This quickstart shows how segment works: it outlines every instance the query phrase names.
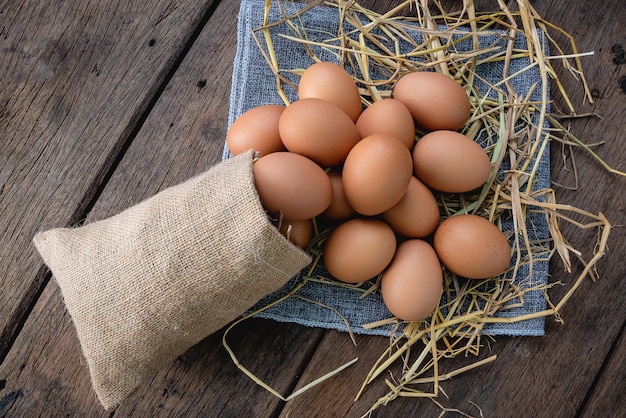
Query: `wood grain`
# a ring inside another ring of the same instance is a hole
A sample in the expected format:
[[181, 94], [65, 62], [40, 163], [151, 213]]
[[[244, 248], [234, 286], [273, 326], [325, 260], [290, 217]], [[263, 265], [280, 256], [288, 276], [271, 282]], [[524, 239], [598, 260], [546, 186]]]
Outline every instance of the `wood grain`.
[[55, 416], [62, 415], [104, 417], [109, 416], [96, 399], [82, 355], [74, 326], [63, 304], [62, 298], [55, 285], [50, 282], [42, 294], [25, 324], [25, 331], [20, 333], [17, 341], [0, 367], [0, 375], [5, 387], [0, 396], [5, 402], [0, 402], [0, 416], [19, 416], [27, 413], [31, 416]]
[[0, 360], [4, 357], [24, 318], [49, 276], [30, 241], [37, 231], [56, 226], [72, 225], [80, 221], [110, 169], [202, 18], [212, 1], [198, 2], [184, 6], [163, 0], [154, 2], [55, 1], [2, 2], [0, 18], [2, 59], [0, 63], [0, 211], [0, 246], [4, 252], [0, 262]]
[[[200, 172], [220, 159], [226, 126], [238, 2], [220, 2], [214, 12], [210, 3], [184, 7], [171, 2], [100, 7], [94, 2], [59, 2], [57, 13], [33, 2], [2, 7], [0, 43], [10, 59], [3, 61], [0, 81], [11, 89], [0, 91], [0, 185], [0, 244], [8, 250], [0, 262], [4, 271], [0, 284], [0, 313], [9, 315], [3, 343], [11, 342], [22, 315], [32, 303], [34, 307], [0, 368], [0, 416], [42, 415], [107, 416], [93, 394], [73, 326], [54, 280], [37, 295], [48, 274], [29, 244], [33, 232], [41, 228], [76, 223], [89, 208], [88, 221], [106, 218]], [[353, 399], [368, 370], [389, 343], [385, 337], [357, 336], [356, 348], [345, 333], [255, 319], [239, 324], [228, 338], [243, 364], [284, 395], [357, 356], [359, 361], [344, 372], [285, 404], [251, 381], [234, 366], [221, 344], [222, 330], [206, 338], [143, 386], [112, 413], [116, 416], [290, 416], [359, 417], [387, 390], [382, 378], [374, 382], [356, 403]], [[438, 399], [445, 407], [457, 408], [472, 416], [614, 416], [626, 409], [624, 397], [624, 309], [626, 235], [623, 227], [612, 230], [609, 251], [598, 267], [599, 283], [586, 282], [561, 313], [567, 322], [561, 325], [548, 318], [545, 337], [484, 339], [483, 357], [497, 353], [498, 361], [441, 384], [447, 395]], [[604, 142], [593, 148], [611, 165], [625, 169], [626, 94], [620, 86], [626, 66], [615, 62], [614, 45], [624, 45], [623, 28], [626, 13], [619, 0], [596, 2], [533, 2], [544, 17], [573, 33], [581, 51], [595, 51], [595, 57], [583, 60], [596, 103], [584, 104], [581, 86], [567, 71], [559, 72], [581, 112], [596, 112], [602, 116], [569, 121], [572, 131], [587, 143]], [[624, 179], [609, 174], [581, 150], [574, 150], [579, 190], [555, 186], [559, 200], [595, 212], [602, 211], [615, 224], [625, 223]], [[398, 399], [379, 409], [373, 416], [439, 416], [440, 407], [425, 399]], [[559, 144], [552, 144], [553, 180], [559, 184], [574, 185], [569, 153], [564, 163]], [[564, 233], [574, 246], [589, 254], [595, 243], [595, 235], [564, 225]], [[194, 38], [193, 28], [200, 18], [195, 12], [213, 13], [189, 51], [182, 51], [185, 40]], [[577, 263], [572, 274], [565, 274], [559, 261], [551, 264], [553, 280], [571, 281], [583, 268]], [[470, 363], [474, 358], [457, 358], [442, 363], [442, 373]], [[389, 1], [361, 1], [383, 12]], [[564, 109], [564, 102], [555, 95], [554, 110]], [[174, 64], [177, 68], [169, 82], [166, 74]], [[175, 62], [176, 52], [187, 54], [180, 63]], [[550, 296], [559, 298], [563, 289], [555, 288]], [[6, 27], [23, 28], [8, 34]]]
[[624, 402], [623, 398], [626, 385], [626, 340], [624, 337], [624, 327], [622, 327], [621, 333], [612, 348], [611, 356], [607, 359], [597, 380], [591, 389], [589, 396], [582, 412], [581, 417], [590, 417], [613, 416], [624, 412]]

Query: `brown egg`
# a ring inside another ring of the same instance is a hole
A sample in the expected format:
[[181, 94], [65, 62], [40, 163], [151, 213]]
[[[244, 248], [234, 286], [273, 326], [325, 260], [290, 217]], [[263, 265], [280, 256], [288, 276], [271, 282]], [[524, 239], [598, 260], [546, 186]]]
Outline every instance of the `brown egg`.
[[382, 214], [383, 220], [389, 224], [395, 232], [406, 237], [415, 238], [420, 238], [425, 237], [434, 232], [438, 225], [440, 220], [440, 214], [438, 204], [431, 190], [415, 177], [412, 177], [406, 192], [400, 201], [393, 207]]
[[303, 155], [326, 167], [331, 167], [341, 164], [350, 150], [360, 139], [356, 126], [349, 116], [336, 105], [318, 98], [308, 98], [299, 100], [289, 105], [280, 117], [279, 126], [280, 135], [284, 144], [289, 151]]
[[280, 138], [278, 126], [280, 117], [286, 106], [269, 104], [253, 108], [244, 113], [235, 120], [228, 130], [226, 140], [228, 147], [232, 154], [237, 155], [251, 149], [258, 151], [262, 156], [274, 152], [285, 151], [286, 149]]
[[432, 247], [427, 242], [417, 239], [411, 239], [400, 244], [392, 261], [387, 269], [383, 273], [381, 281], [381, 293], [385, 304], [391, 313], [403, 321], [419, 321], [431, 315], [440, 302], [443, 285], [443, 278], [442, 269], [436, 254]]
[[319, 165], [303, 156], [288, 152], [276, 152], [260, 157], [253, 165], [255, 185], [264, 208], [269, 212], [275, 214], [282, 213], [284, 218], [295, 221], [309, 219], [321, 214], [330, 204], [332, 197], [332, 187], [327, 174]]
[[343, 190], [342, 177], [341, 171], [338, 169], [334, 169], [328, 172], [328, 175], [330, 179], [333, 190], [333, 195], [331, 203], [327, 209], [320, 215], [329, 220], [338, 221], [345, 220], [354, 216], [355, 212], [350, 205], [346, 198]]
[[464, 193], [482, 186], [489, 177], [491, 170], [490, 160], [484, 149], [470, 138], [455, 131], [440, 130], [431, 132], [424, 136], [417, 142], [412, 154], [414, 169], [415, 173], [419, 179], [432, 188], [443, 192], [456, 193]]
[[374, 278], [384, 270], [392, 259], [396, 248], [396, 238], [390, 227], [380, 220], [356, 218], [343, 222], [332, 231], [325, 243], [323, 253], [324, 264], [332, 276], [341, 281], [348, 283], [359, 283]]
[[342, 108], [347, 115], [355, 122], [361, 113], [362, 109], [361, 99], [358, 88], [351, 75], [340, 66], [330, 62], [318, 62], [308, 67], [302, 75], [298, 85], [298, 95], [299, 99], [310, 98], [319, 98], [333, 103]]
[[498, 276], [508, 268], [511, 257], [511, 250], [508, 240], [500, 230], [494, 224], [479, 216], [471, 214], [463, 214], [450, 217], [443, 221], [437, 229], [434, 236], [434, 247], [442, 263], [447, 269], [460, 276], [473, 279], [484, 279]]
[[308, 219], [296, 221], [287, 220], [283, 219], [280, 224], [279, 231], [290, 241], [302, 249], [306, 248], [311, 240], [313, 233], [312, 219]]
[[462, 86], [449, 76], [434, 72], [424, 71], [408, 73], [400, 78], [393, 89], [393, 98], [399, 100], [408, 108], [417, 124], [427, 130], [438, 130], [443, 129], [456, 130], [463, 126], [468, 120], [471, 112], [471, 106], [469, 98]]
[[410, 151], [397, 139], [391, 136], [383, 134], [376, 134], [364, 138], [354, 146], [348, 155], [343, 166], [342, 181], [345, 195], [352, 208], [358, 213], [369, 216], [379, 214], [393, 207], [404, 196], [412, 176], [412, 163]]
[[404, 104], [397, 100], [389, 98], [390, 99], [383, 99], [373, 103], [363, 111], [356, 123], [357, 128], [362, 138], [375, 134], [387, 134], [393, 136], [401, 141], [407, 148], [412, 149], [415, 143], [415, 125], [411, 114]]

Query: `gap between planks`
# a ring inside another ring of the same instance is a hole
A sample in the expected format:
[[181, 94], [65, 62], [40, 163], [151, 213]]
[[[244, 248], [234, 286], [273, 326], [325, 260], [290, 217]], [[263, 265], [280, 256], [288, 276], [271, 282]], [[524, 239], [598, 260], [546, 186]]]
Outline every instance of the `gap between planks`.
[[[84, 204], [79, 206], [70, 218], [69, 226], [80, 226], [88, 216], [134, 140], [152, 111], [159, 98], [167, 86], [220, 3], [220, 0], [216, 0], [210, 4], [200, 21], [193, 29], [189, 38], [178, 54], [174, 58], [164, 77], [152, 96], [147, 101], [146, 105], [139, 108], [135, 117], [131, 118], [131, 123], [124, 131], [129, 133], [121, 142], [121, 146], [113, 150], [107, 159], [110, 163], [104, 165], [101, 173], [97, 176], [92, 184], [88, 187], [81, 200]], [[52, 277], [51, 271], [43, 264], [34, 277], [44, 277], [41, 281], [37, 280], [33, 281], [40, 284], [32, 291], [32, 297], [25, 296], [21, 304], [22, 309], [18, 309], [19, 314], [7, 325], [7, 334], [4, 338], [6, 346], [0, 351], [0, 364], [2, 364], [18, 336], [22, 330], [25, 323]]]

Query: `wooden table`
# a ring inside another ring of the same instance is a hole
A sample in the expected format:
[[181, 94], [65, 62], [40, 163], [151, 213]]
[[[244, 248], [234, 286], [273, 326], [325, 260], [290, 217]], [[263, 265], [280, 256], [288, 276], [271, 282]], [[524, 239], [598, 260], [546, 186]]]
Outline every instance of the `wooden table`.
[[[176, 2], [164, 0], [124, 2], [5, 0], [0, 7], [0, 242], [0, 416], [221, 416], [225, 417], [316, 416], [361, 416], [385, 389], [382, 381], [372, 386], [357, 403], [353, 399], [366, 373], [388, 343], [384, 337], [358, 336], [356, 348], [345, 333], [257, 319], [242, 323], [229, 338], [240, 359], [268, 383], [285, 394], [357, 356], [359, 361], [344, 372], [290, 402], [282, 402], [252, 382], [235, 367], [221, 345], [221, 331], [210, 336], [175, 361], [110, 414], [104, 411], [93, 394], [74, 328], [55, 282], [31, 243], [34, 232], [108, 217], [204, 170], [220, 159], [226, 131], [238, 2], [211, 0]], [[603, 212], [614, 225], [607, 254], [598, 266], [599, 282], [587, 281], [563, 310], [563, 326], [548, 318], [545, 337], [504, 338], [486, 341], [485, 352], [498, 354], [498, 361], [443, 383], [448, 398], [440, 395], [441, 404], [475, 416], [592, 417], [626, 416], [626, 343], [624, 339], [626, 280], [626, 179], [609, 173], [587, 155], [577, 151], [578, 190], [555, 186], [559, 200], [595, 212]], [[595, 51], [595, 56], [582, 59], [596, 103], [583, 103], [581, 84], [563, 70], [559, 72], [581, 113], [594, 112], [601, 116], [571, 120], [571, 130], [588, 143], [603, 143], [594, 148], [611, 167], [626, 169], [626, 61], [624, 57], [626, 9], [622, 1], [540, 0], [534, 3], [541, 15], [573, 34], [581, 51]], [[437, 416], [441, 409], [428, 399], [399, 399], [379, 409], [375, 416]], [[572, 174], [563, 169], [560, 145], [552, 145], [554, 181], [574, 186]], [[591, 251], [596, 237], [565, 226], [567, 237], [576, 248]], [[573, 275], [564, 275], [561, 263], [551, 263], [553, 280], [572, 280], [583, 267], [575, 265]], [[364, 5], [383, 11], [393, 2], [363, 1]], [[561, 98], [553, 106], [564, 110]]]

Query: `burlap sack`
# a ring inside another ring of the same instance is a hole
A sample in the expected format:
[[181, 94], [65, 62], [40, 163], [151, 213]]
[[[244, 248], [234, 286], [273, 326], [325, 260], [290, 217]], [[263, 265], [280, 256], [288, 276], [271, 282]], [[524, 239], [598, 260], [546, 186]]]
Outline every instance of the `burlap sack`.
[[153, 197], [113, 217], [77, 228], [55, 229], [35, 235], [34, 243], [55, 277], [75, 326], [97, 396], [106, 409], [116, 406], [145, 381], [196, 343], [237, 317], [262, 297], [279, 288], [311, 261], [307, 254], [287, 241], [269, 222], [254, 187], [252, 171], [253, 154], [249, 152], [216, 165], [203, 174], [159, 193]]

